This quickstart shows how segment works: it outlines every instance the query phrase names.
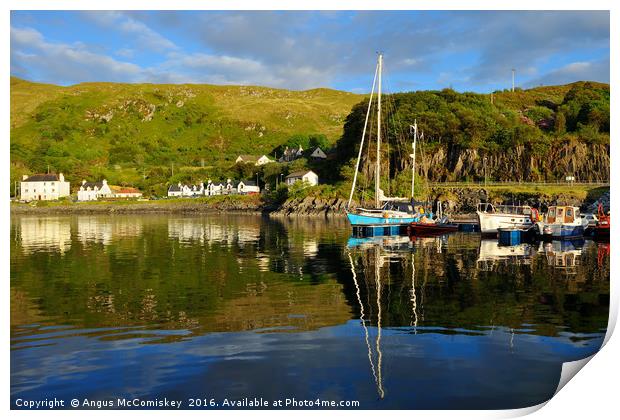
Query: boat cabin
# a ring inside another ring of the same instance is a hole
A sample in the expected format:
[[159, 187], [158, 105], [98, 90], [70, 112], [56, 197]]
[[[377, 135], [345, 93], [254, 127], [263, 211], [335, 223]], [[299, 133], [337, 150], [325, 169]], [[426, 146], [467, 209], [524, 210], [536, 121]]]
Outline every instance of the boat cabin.
[[580, 212], [578, 207], [568, 206], [550, 206], [547, 214], [546, 223], [551, 224], [562, 224], [573, 223], [580, 218]]
[[490, 203], [479, 203], [477, 207], [477, 211], [484, 213], [496, 213], [500, 214], [523, 215], [530, 216], [532, 213], [532, 208], [528, 205], [494, 205]]

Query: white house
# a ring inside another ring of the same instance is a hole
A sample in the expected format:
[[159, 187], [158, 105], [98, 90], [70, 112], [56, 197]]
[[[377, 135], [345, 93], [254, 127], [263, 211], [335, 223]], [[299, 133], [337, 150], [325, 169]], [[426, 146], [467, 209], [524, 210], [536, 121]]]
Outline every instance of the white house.
[[237, 192], [240, 194], [256, 194], [260, 193], [260, 189], [256, 182], [252, 181], [245, 181], [241, 180], [237, 186]]
[[97, 182], [88, 182], [85, 180], [83, 180], [78, 191], [77, 196], [79, 201], [94, 201], [101, 197], [108, 197], [112, 196], [112, 192], [106, 180], [104, 180]]
[[21, 199], [26, 201], [39, 200], [55, 200], [70, 195], [70, 183], [64, 179], [64, 175], [62, 173], [58, 174], [36, 174], [31, 176], [23, 175], [20, 185], [20, 189]]
[[326, 159], [327, 157], [326, 153], [319, 147], [316, 147], [312, 153], [311, 153], [310, 157], [314, 159]]
[[205, 194], [210, 196], [215, 195], [221, 195], [224, 191], [225, 187], [222, 182], [217, 181], [215, 182], [209, 179], [207, 183], [206, 191]]
[[286, 177], [286, 184], [290, 186], [298, 182], [303, 182], [309, 184], [310, 186], [314, 186], [318, 185], [318, 175], [310, 170], [304, 170], [300, 171], [297, 171], [290, 174]]
[[289, 149], [287, 145], [282, 156], [279, 160], [281, 162], [289, 162], [297, 159], [303, 157], [303, 154], [304, 150], [300, 144], [297, 148], [295, 148]]
[[178, 184], [174, 184], [169, 187], [167, 194], [168, 197], [181, 197], [183, 193], [182, 185], [183, 184], [179, 183]]
[[253, 163], [256, 165], [254, 166], [259, 166], [267, 164], [272, 162], [274, 161], [265, 155], [260, 156], [250, 155], [239, 155], [235, 162], [236, 163], [241, 163], [239, 162], [248, 163]]

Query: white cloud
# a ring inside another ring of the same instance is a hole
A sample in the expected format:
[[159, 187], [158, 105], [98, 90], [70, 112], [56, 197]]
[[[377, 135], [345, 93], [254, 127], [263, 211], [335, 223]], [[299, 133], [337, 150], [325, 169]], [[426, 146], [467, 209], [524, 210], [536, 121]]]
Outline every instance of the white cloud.
[[609, 82], [610, 76], [610, 61], [608, 56], [606, 58], [599, 60], [574, 62], [553, 70], [535, 79], [529, 81], [524, 85], [527, 87], [532, 87], [540, 85], [550, 85], [565, 84], [580, 81], [590, 81]]
[[17, 28], [11, 27], [11, 69], [26, 67], [45, 74], [44, 79], [63, 83], [77, 81], [96, 81], [100, 80], [117, 81], [136, 81], [142, 79], [143, 72], [140, 67], [132, 63], [118, 61], [110, 57], [88, 51], [80, 44], [71, 45], [62, 43], [52, 43], [45, 40], [42, 34], [32, 28]]
[[133, 41], [137, 44], [150, 50], [160, 52], [168, 50], [175, 50], [179, 48], [171, 41], [152, 29], [142, 22], [135, 19], [121, 12], [111, 11], [86, 11], [82, 13], [91, 20], [101, 26], [114, 30], [118, 30], [127, 35], [131, 36]]

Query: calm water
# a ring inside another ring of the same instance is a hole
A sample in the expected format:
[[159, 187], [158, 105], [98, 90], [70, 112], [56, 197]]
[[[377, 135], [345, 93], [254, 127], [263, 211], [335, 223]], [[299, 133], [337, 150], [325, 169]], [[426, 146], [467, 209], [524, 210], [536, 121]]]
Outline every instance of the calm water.
[[607, 323], [609, 299], [609, 244], [557, 242], [501, 248], [495, 240], [481, 240], [480, 235], [460, 233], [433, 239], [350, 240], [347, 221], [302, 220], [280, 221], [252, 216], [148, 216], [13, 217], [11, 221], [11, 400], [45, 398], [107, 400], [112, 398], [181, 399], [186, 409], [189, 398], [238, 399], [358, 400], [361, 408], [517, 408], [540, 403], [553, 395], [560, 376], [561, 363], [586, 357], [600, 349]]

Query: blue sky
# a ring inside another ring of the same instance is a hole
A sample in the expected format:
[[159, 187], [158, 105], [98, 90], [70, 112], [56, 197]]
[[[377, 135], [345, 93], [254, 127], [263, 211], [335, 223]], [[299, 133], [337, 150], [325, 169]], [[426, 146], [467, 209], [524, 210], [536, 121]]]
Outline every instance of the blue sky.
[[238, 11], [143, 11], [123, 12], [101, 11], [12, 11], [11, 16], [11, 74], [28, 80], [66, 85], [90, 81], [177, 83], [249, 84], [303, 90], [322, 86], [355, 92], [370, 91], [377, 50], [385, 54], [386, 91], [392, 92], [451, 87], [460, 91], [487, 92], [510, 87], [512, 67], [516, 69], [516, 85], [522, 87], [567, 83], [579, 80], [610, 81], [610, 36], [609, 12], [575, 11], [367, 11], [360, 12], [332, 11], [319, 12], [271, 11], [248, 12]]

